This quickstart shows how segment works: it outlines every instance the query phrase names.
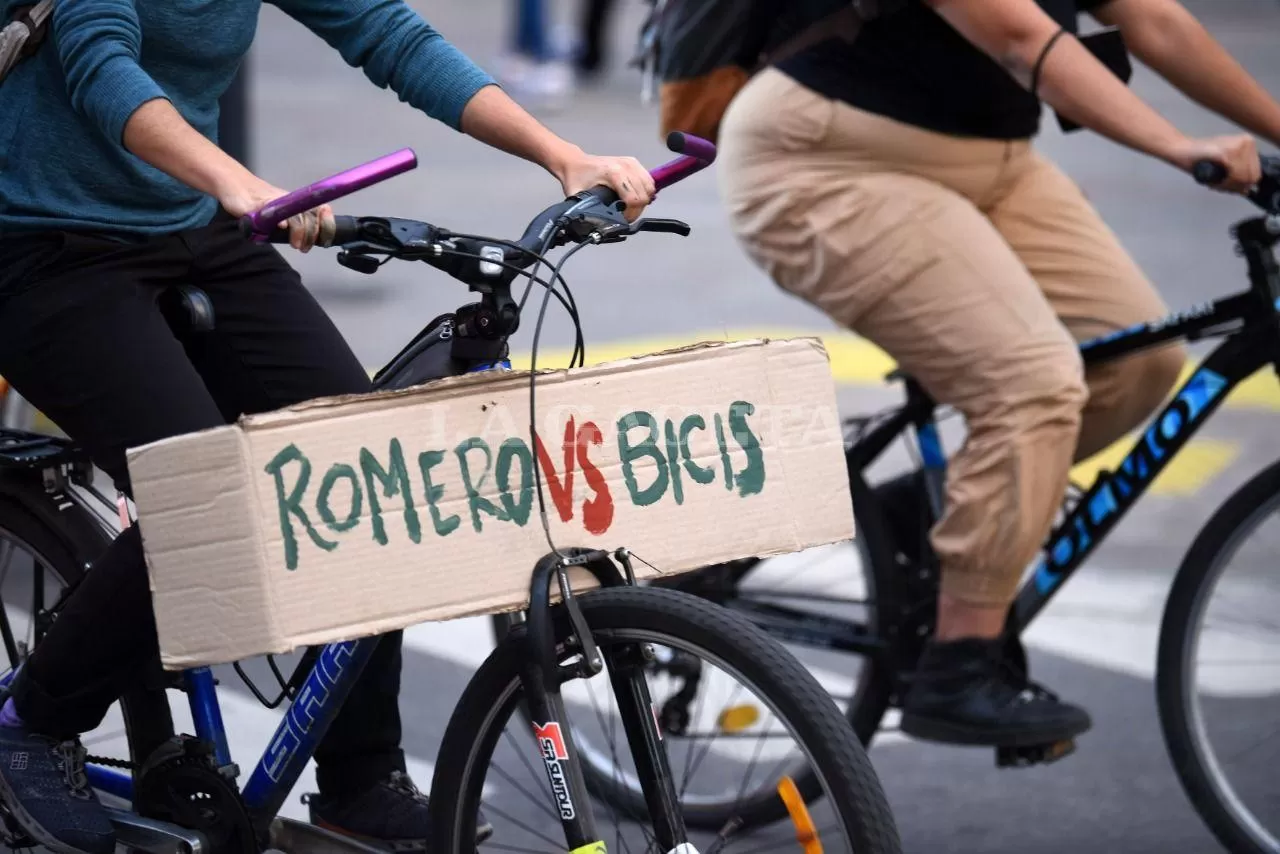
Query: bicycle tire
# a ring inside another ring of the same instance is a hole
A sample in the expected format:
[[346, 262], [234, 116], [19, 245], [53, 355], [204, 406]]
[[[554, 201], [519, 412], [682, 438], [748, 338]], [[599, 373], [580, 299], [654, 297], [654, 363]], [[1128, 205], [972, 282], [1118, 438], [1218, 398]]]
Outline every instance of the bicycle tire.
[[[47, 498], [29, 478], [2, 476], [0, 480], [0, 537], [11, 535], [40, 560], [66, 588], [81, 581], [87, 569], [110, 543], [112, 539], [88, 514], [77, 506], [62, 506], [54, 513], [42, 513], [35, 509], [47, 504]], [[139, 766], [151, 752], [172, 735], [172, 719], [166, 696], [161, 692], [139, 688], [127, 692], [120, 700], [129, 749], [129, 763]]]
[[[880, 625], [891, 624], [897, 611], [898, 583], [893, 536], [872, 497], [871, 489], [860, 475], [852, 475], [850, 481], [858, 548], [868, 569], [866, 578], [868, 597], [876, 602], [876, 619]], [[869, 748], [894, 697], [895, 675], [887, 662], [867, 658], [860, 684], [847, 709], [846, 719], [865, 748]], [[582, 766], [585, 782], [593, 795], [624, 810], [634, 811], [644, 807], [639, 793], [625, 787], [614, 775], [599, 768], [584, 756]], [[743, 816], [746, 828], [770, 824], [786, 817], [785, 807], [769, 792], [761, 792]], [[733, 804], [725, 804], [722, 810], [703, 808], [685, 816], [688, 826], [700, 830], [718, 830], [738, 808]], [[795, 782], [807, 804], [821, 795], [821, 787], [809, 767], [796, 775]], [[491, 619], [495, 641], [500, 642], [520, 622], [519, 614], [496, 614]], [[675, 583], [705, 570], [672, 578]], [[750, 568], [762, 562], [755, 559]]]
[[[589, 592], [579, 597], [582, 612], [593, 631], [651, 630], [695, 644], [715, 654], [758, 688], [788, 721], [829, 784], [832, 807], [838, 812], [855, 850], [865, 854], [889, 854], [902, 850], [897, 829], [881, 785], [868, 758], [829, 696], [804, 667], [750, 621], [689, 594], [650, 588], [616, 588]], [[478, 757], [487, 763], [507, 720], [489, 728], [493, 712], [527, 661], [522, 627], [517, 626], [495, 649], [465, 689], [444, 734], [431, 794], [436, 817], [433, 851], [450, 853], [475, 850], [458, 846], [463, 839], [474, 839], [474, 814], [485, 778], [472, 773]], [[557, 607], [557, 639], [571, 633]], [[687, 825], [697, 827], [691, 814], [685, 813]]]
[[1196, 536], [1177, 572], [1164, 608], [1158, 645], [1156, 680], [1157, 706], [1163, 734], [1173, 767], [1191, 804], [1221, 844], [1233, 854], [1276, 854], [1278, 848], [1264, 845], [1242, 823], [1229, 804], [1208, 766], [1209, 762], [1197, 736], [1196, 719], [1188, 701], [1193, 687], [1189, 682], [1188, 665], [1206, 589], [1215, 582], [1221, 559], [1229, 558], [1235, 547], [1280, 501], [1280, 461], [1276, 462], [1244, 484], [1224, 502]]

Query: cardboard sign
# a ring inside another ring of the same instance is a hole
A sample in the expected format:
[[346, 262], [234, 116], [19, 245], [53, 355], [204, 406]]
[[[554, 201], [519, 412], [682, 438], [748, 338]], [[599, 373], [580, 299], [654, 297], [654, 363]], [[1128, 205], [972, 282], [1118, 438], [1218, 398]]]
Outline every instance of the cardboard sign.
[[[628, 548], [667, 575], [737, 558], [773, 555], [850, 539], [854, 529], [834, 387], [825, 351], [817, 339], [701, 345], [649, 356], [536, 376], [536, 440], [531, 442], [529, 376], [526, 372], [487, 373], [448, 379], [404, 391], [322, 400], [130, 450], [129, 464], [148, 563], [163, 662], [170, 669], [225, 662], [314, 644], [356, 638], [430, 621], [525, 607], [533, 565], [551, 550], [543, 520], [556, 547]], [[585, 573], [574, 576], [575, 590], [594, 584]], [[639, 577], [657, 574], [637, 559]]]

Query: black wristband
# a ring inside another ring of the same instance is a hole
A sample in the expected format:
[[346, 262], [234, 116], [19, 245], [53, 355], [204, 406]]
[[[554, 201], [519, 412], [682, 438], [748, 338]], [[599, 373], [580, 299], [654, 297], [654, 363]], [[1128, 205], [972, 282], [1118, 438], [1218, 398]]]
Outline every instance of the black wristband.
[[1031, 78], [1031, 93], [1038, 98], [1038, 92], [1042, 68], [1050, 51], [1062, 36], [1067, 34], [1066, 29], [1059, 29], [1048, 41], [1040, 53], [1033, 68]]

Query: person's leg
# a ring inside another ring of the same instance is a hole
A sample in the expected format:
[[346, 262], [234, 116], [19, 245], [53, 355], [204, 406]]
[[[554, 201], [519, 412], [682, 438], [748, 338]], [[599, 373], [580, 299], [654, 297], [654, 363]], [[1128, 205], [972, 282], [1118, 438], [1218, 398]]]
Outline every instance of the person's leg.
[[[241, 237], [234, 221], [223, 219], [186, 237], [195, 255], [191, 281], [207, 292], [213, 304], [216, 322], [213, 332], [193, 335], [186, 340], [187, 352], [229, 420], [244, 414], [266, 411], [324, 396], [368, 393], [372, 389], [369, 376], [328, 316], [303, 285], [298, 275], [273, 247], [252, 244]], [[426, 801], [412, 791], [405, 770], [399, 707], [402, 632], [386, 634], [316, 752], [319, 796], [312, 801], [313, 816], [333, 828], [380, 839], [415, 840], [426, 837]]]
[[544, 62], [550, 58], [549, 40], [547, 31], [546, 12], [544, 0], [515, 0], [516, 6], [515, 52], [539, 63]]
[[931, 536], [943, 570], [939, 636], [926, 652], [904, 714], [903, 729], [925, 737], [986, 744], [1056, 741], [1087, 729], [1087, 714], [1037, 692], [1022, 700], [1023, 688], [995, 659], [1002, 619], [1023, 571], [1042, 541], [1063, 493], [1086, 396], [1078, 350], [1023, 264], [969, 198], [994, 184], [1005, 157], [1003, 144], [955, 140], [884, 120], [821, 98], [778, 74], [765, 72], [730, 107], [722, 130], [721, 177], [736, 232], [755, 259], [777, 282], [883, 348], [938, 401], [955, 406], [967, 417], [968, 437], [949, 465], [946, 509]]
[[592, 75], [601, 71], [606, 59], [606, 43], [608, 35], [608, 22], [616, 6], [615, 0], [581, 0], [580, 46], [577, 58], [577, 67], [581, 73]]
[[[1156, 291], [1074, 182], [1047, 159], [1032, 154], [1005, 194], [988, 214], [1034, 277], [1057, 314], [1076, 340], [1081, 342], [1162, 317], [1169, 311]], [[1080, 461], [1097, 453], [1142, 423], [1167, 397], [1186, 362], [1186, 349], [1181, 344], [1168, 344], [1086, 369], [1089, 392], [1075, 458]]]
[[[31, 241], [31, 256], [41, 255], [40, 264], [27, 264], [21, 279], [0, 277], [0, 323], [0, 370], [28, 400], [89, 450], [96, 464], [127, 490], [125, 448], [222, 423], [222, 417], [156, 307], [154, 280], [180, 276], [186, 264], [182, 247], [168, 238], [129, 247], [95, 238], [65, 235]], [[136, 527], [115, 540], [84, 578], [12, 685], [13, 706], [25, 730], [61, 742], [98, 725], [114, 700], [156, 657], [155, 627], [140, 539]], [[84, 812], [97, 802], [83, 797], [56, 798], [52, 790], [32, 802], [37, 786], [10, 776], [35, 769], [37, 753], [10, 743], [12, 732], [5, 730], [6, 756], [0, 769], [6, 804], [61, 843], [103, 852], [113, 850], [109, 823]], [[77, 751], [63, 753], [53, 761], [74, 772]], [[30, 754], [29, 764], [8, 762], [9, 748]]]

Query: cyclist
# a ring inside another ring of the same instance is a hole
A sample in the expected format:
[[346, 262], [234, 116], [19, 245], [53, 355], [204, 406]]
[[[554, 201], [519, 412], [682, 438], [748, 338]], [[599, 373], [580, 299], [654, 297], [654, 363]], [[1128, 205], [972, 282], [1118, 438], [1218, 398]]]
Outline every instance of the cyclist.
[[[128, 492], [125, 449], [319, 396], [368, 392], [370, 379], [338, 331], [275, 248], [242, 239], [235, 218], [284, 193], [236, 162], [214, 144], [219, 99], [253, 40], [260, 0], [66, 0], [56, 3], [46, 43], [11, 71], [0, 92], [0, 374], [90, 452], [96, 464]], [[114, 542], [73, 595], [17, 678], [0, 714], [0, 798], [27, 833], [56, 851], [112, 852], [113, 834], [105, 813], [86, 785], [78, 734], [97, 727], [112, 702], [159, 657], [139, 533], [135, 525]], [[542, 165], [568, 193], [607, 183], [638, 214], [655, 189], [647, 172], [632, 158], [591, 156], [542, 127], [401, 0], [274, 0], [275, 5], [314, 31], [380, 87], [389, 87], [412, 106], [478, 140]], [[426, 843], [426, 802], [405, 773], [398, 702], [402, 636], [387, 635], [317, 753], [319, 794], [310, 805], [313, 821], [348, 834], [403, 848]], [[187, 282], [207, 291], [216, 312], [216, 330], [195, 335], [168, 327], [156, 303], [163, 289]], [[288, 222], [291, 245], [306, 252], [333, 215], [326, 205]], [[0, 0], [5, 20], [22, 0]]]
[[721, 128], [720, 180], [735, 232], [754, 260], [780, 285], [884, 349], [938, 401], [955, 406], [966, 417], [968, 437], [949, 464], [945, 513], [928, 535], [942, 571], [936, 635], [927, 645], [903, 707], [902, 730], [917, 737], [948, 742], [1003, 746], [1052, 744], [1088, 730], [1089, 714], [1028, 683], [1002, 660], [999, 637], [1015, 588], [1050, 527], [1074, 461], [1089, 457], [1140, 423], [1168, 395], [1186, 355], [1173, 345], [1084, 372], [1076, 342], [1159, 317], [1166, 311], [1159, 296], [1073, 182], [1033, 148], [1043, 100], [1065, 116], [1113, 140], [1187, 171], [1202, 158], [1227, 167], [1222, 191], [1245, 191], [1261, 177], [1253, 136], [1189, 139], [1130, 91], [1076, 36], [1080, 12], [1119, 28], [1133, 54], [1193, 98], [1258, 135], [1280, 144], [1280, 107], [1176, 0], [909, 0], [902, 9], [865, 24], [854, 40], [832, 38], [757, 74], [729, 107]]

